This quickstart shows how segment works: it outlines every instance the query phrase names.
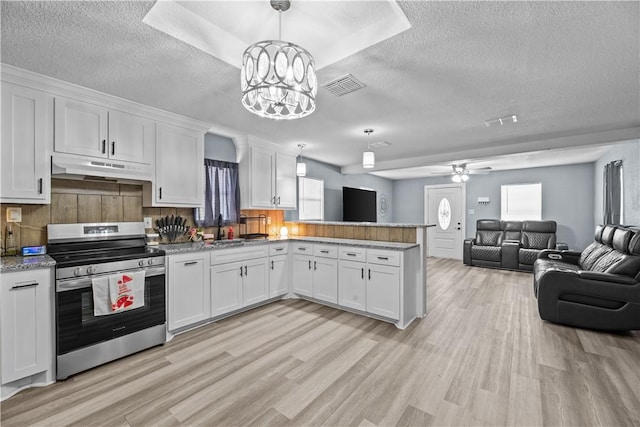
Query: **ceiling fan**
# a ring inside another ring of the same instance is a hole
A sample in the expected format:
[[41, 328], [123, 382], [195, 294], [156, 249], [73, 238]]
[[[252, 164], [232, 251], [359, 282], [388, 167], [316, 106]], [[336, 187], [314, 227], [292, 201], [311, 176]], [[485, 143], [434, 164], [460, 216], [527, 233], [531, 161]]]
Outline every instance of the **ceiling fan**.
[[[490, 167], [479, 167], [481, 168], [468, 167], [468, 163], [460, 163], [458, 164], [451, 164], [446, 166], [452, 167], [449, 174], [454, 182], [463, 182], [469, 180], [469, 175], [476, 174], [487, 174], [493, 169]], [[444, 170], [438, 172], [435, 171], [428, 174], [435, 175], [445, 175], [448, 173]]]
[[487, 174], [491, 171], [491, 167], [487, 167], [468, 169], [466, 162], [461, 164], [455, 164], [451, 165], [452, 169], [451, 175], [452, 181], [457, 182], [464, 182], [468, 180], [470, 174]]

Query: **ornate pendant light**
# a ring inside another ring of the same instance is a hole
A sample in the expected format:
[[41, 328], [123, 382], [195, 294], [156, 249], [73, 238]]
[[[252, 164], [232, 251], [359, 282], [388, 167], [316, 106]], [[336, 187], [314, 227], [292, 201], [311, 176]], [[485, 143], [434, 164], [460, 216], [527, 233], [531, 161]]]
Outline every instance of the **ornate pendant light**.
[[[375, 154], [370, 148], [370, 143], [368, 140], [367, 146], [368, 144], [367, 151], [363, 152], [363, 157], [362, 164], [363, 168], [369, 169], [375, 167]], [[364, 133], [368, 136], [375, 131], [372, 129], [365, 129]]]
[[[315, 111], [316, 103], [317, 83], [315, 71], [315, 62], [310, 53], [303, 48], [292, 43], [276, 40], [267, 40], [252, 44], [244, 51], [241, 75], [242, 104], [251, 112], [260, 116], [273, 119], [294, 119], [304, 117]], [[279, 38], [281, 39], [281, 14], [290, 8], [290, 0], [271, 0], [270, 4], [279, 14]]]

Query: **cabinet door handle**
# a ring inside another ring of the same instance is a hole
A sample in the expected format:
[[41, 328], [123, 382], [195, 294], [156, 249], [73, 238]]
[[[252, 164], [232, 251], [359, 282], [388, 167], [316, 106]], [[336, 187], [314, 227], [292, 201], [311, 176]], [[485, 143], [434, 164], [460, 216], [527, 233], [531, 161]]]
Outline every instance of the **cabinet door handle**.
[[275, 205], [276, 203], [276, 196], [273, 196], [272, 199], [272, 204]]
[[271, 264], [271, 269], [274, 270], [274, 262], [272, 259]]
[[42, 194], [43, 192], [43, 178], [39, 178], [38, 181], [38, 194]]
[[306, 251], [306, 248], [302, 247], [299, 247], [298, 250], [302, 251]]
[[26, 288], [37, 286], [39, 285], [39, 283], [35, 281], [31, 282], [24, 282], [17, 284], [10, 288], [10, 290], [12, 290]]
[[159, 199], [162, 199], [162, 187], [159, 187]]
[[282, 251], [285, 249], [281, 247], [279, 248], [275, 248], [276, 251]]
[[191, 262], [186, 262], [185, 261], [184, 266], [188, 266], [195, 265], [199, 262], [197, 261], [189, 261]]
[[371, 269], [368, 269], [368, 279], [371, 280]]
[[243, 277], [243, 266], [240, 266], [240, 277]]
[[356, 253], [346, 253], [347, 256], [356, 256]]
[[311, 264], [311, 260], [308, 261], [309, 265], [309, 269], [310, 271], [312, 267]]
[[106, 152], [106, 140], [102, 140], [102, 154], [105, 154]]
[[112, 141], [111, 146], [111, 155], [115, 155], [115, 141]]
[[377, 258], [380, 260], [389, 260], [389, 259], [388, 257], [378, 256]]
[[277, 198], [277, 203], [275, 204], [280, 205], [281, 202], [280, 201], [281, 199], [279, 195]]
[[321, 250], [320, 252], [324, 254], [329, 254], [329, 251], [327, 250]]
[[361, 278], [364, 279], [364, 267], [362, 267], [361, 270]]
[[317, 263], [318, 262], [314, 261], [314, 271], [317, 270]]
[[247, 276], [248, 276], [247, 266], [245, 264], [244, 269], [244, 275]]

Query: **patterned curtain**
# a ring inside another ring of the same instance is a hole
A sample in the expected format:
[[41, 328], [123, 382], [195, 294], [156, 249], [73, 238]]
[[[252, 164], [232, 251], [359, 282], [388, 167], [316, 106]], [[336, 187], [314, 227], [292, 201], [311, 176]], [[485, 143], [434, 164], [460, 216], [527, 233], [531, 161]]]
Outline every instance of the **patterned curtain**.
[[621, 224], [623, 217], [623, 164], [622, 160], [618, 160], [609, 163], [604, 166], [603, 191], [604, 198], [603, 203], [603, 224]]
[[219, 214], [222, 214], [223, 225], [228, 225], [232, 223], [237, 223], [240, 215], [240, 193], [238, 179], [238, 164], [234, 163], [209, 159], [205, 159], [205, 205], [204, 209], [196, 208], [194, 211], [194, 217], [196, 225], [200, 227], [208, 227], [217, 226]]

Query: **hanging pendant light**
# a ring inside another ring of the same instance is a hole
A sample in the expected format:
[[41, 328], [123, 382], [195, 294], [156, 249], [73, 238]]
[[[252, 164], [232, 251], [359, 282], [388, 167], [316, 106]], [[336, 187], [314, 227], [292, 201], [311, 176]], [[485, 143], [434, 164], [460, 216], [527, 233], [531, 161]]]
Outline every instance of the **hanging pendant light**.
[[300, 177], [302, 177], [306, 176], [306, 163], [302, 162], [302, 150], [305, 146], [305, 144], [297, 144], [298, 148], [300, 149], [300, 153], [297, 160], [296, 167], [296, 175]]
[[[375, 154], [370, 148], [370, 143], [368, 140], [367, 147], [367, 151], [363, 152], [362, 164], [363, 168], [369, 169], [375, 167]], [[372, 129], [365, 129], [364, 133], [368, 136], [375, 131]]]
[[[276, 40], [267, 40], [252, 44], [244, 51], [241, 75], [242, 103], [247, 110], [262, 117], [274, 119], [294, 119], [304, 117], [315, 111], [316, 103], [317, 83], [315, 71], [315, 62], [310, 53], [303, 48], [292, 43]], [[279, 14], [279, 39], [281, 39], [281, 14], [290, 8], [290, 0], [271, 0], [271, 5]]]

